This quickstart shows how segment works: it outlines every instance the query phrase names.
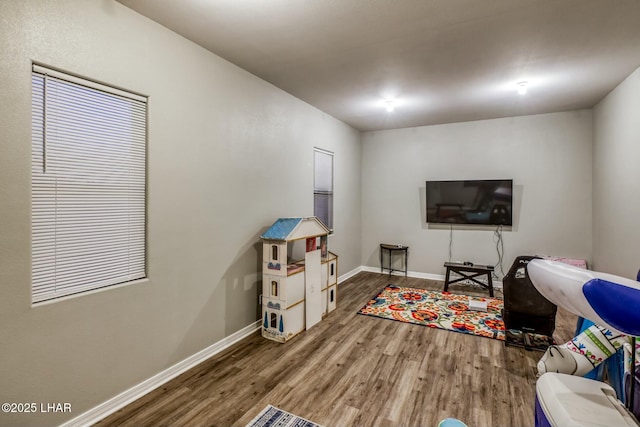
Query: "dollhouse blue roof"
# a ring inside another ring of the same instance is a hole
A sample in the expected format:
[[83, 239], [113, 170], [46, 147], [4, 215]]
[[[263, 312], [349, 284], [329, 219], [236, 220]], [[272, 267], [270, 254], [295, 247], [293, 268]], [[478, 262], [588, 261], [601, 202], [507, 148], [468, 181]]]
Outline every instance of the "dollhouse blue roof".
[[301, 222], [303, 218], [280, 218], [260, 237], [264, 239], [275, 240], [286, 240], [289, 235], [290, 235], [297, 225]]
[[315, 217], [300, 217], [296, 218], [279, 218], [260, 238], [270, 240], [288, 241], [308, 237], [327, 235], [330, 231]]

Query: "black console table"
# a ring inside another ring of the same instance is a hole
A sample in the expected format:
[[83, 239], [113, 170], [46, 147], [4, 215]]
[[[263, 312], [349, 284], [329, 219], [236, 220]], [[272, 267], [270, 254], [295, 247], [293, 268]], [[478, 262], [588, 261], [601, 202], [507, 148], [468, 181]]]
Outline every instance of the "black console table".
[[[468, 279], [488, 289], [490, 297], [494, 297], [494, 293], [492, 279], [492, 275], [494, 267], [490, 265], [482, 265], [445, 262], [444, 265], [446, 268], [446, 276], [445, 280], [444, 291], [448, 291], [448, 285]], [[461, 276], [459, 279], [450, 280], [450, 273], [453, 272]], [[487, 283], [484, 283], [474, 278], [485, 275], [487, 279]]]
[[[404, 272], [405, 276], [407, 276], [408, 251], [409, 247], [402, 245], [384, 244], [380, 244], [380, 254], [381, 274], [385, 268], [383, 266], [383, 251], [387, 251], [389, 256], [388, 269], [390, 275], [394, 271], [399, 271]], [[404, 254], [404, 270], [392, 269], [392, 254], [398, 251]]]

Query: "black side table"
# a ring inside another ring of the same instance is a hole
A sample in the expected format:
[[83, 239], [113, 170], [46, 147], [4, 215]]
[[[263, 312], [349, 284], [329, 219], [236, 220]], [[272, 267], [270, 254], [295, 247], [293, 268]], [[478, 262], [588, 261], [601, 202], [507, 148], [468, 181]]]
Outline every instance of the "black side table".
[[[381, 274], [385, 268], [383, 266], [383, 252], [386, 250], [388, 253], [388, 257], [389, 261], [387, 270], [389, 270], [389, 276], [394, 271], [402, 271], [407, 277], [408, 251], [409, 247], [402, 245], [384, 244], [380, 244], [380, 256]], [[392, 269], [392, 256], [394, 252], [404, 252], [404, 270]]]

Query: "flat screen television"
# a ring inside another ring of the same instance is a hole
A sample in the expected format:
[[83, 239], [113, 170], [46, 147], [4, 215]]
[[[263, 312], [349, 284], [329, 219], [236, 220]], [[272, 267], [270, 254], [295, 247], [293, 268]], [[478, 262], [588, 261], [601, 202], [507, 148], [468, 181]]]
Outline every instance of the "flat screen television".
[[452, 224], [466, 224], [499, 225], [512, 226], [512, 196], [513, 180], [458, 180], [456, 181], [426, 181], [426, 215], [427, 223]]

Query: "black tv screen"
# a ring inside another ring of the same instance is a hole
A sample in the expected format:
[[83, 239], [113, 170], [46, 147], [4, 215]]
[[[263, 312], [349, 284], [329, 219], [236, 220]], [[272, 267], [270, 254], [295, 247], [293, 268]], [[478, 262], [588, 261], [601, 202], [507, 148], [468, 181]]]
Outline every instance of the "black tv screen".
[[426, 213], [427, 223], [501, 225], [512, 226], [512, 196], [513, 180], [459, 180], [457, 181], [426, 181]]

